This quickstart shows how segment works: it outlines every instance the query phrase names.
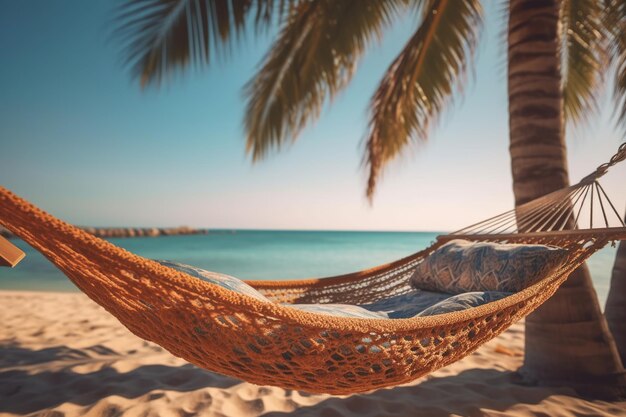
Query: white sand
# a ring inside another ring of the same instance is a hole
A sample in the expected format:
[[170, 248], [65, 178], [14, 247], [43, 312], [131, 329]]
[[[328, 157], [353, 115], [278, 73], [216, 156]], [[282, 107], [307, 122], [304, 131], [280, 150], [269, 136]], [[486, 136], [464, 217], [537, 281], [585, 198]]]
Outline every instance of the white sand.
[[567, 388], [528, 387], [515, 384], [513, 371], [522, 364], [523, 325], [516, 325], [469, 357], [431, 375], [404, 386], [345, 397], [313, 395], [272, 387], [257, 386], [199, 369], [171, 355], [158, 346], [135, 337], [101, 308], [81, 294], [0, 292], [0, 416], [16, 415], [132, 417], [157, 416], [165, 417], [212, 416], [235, 416], [240, 417], [297, 415], [302, 416], [452, 416], [626, 416], [626, 402], [612, 403], [579, 399]]

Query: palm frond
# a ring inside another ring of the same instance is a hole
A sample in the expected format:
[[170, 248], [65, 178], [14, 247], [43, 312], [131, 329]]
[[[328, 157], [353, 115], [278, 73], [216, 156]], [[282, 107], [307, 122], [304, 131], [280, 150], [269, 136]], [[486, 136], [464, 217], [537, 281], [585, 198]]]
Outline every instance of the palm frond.
[[327, 98], [332, 99], [350, 80], [358, 60], [371, 41], [380, 37], [383, 28], [389, 24], [401, 6], [406, 5], [406, 0], [319, 0], [300, 3], [293, 7], [278, 36], [265, 58], [259, 71], [246, 86], [247, 109], [244, 123], [247, 134], [247, 149], [255, 161], [267, 155], [270, 150], [277, 150], [286, 142], [294, 141], [304, 126], [319, 116], [321, 109]]
[[198, 65], [207, 65], [212, 55], [223, 53], [228, 49], [231, 40], [244, 31], [250, 12], [256, 9], [256, 16], [253, 21], [257, 29], [265, 27], [271, 23], [273, 17], [282, 15], [286, 0], [280, 0], [278, 6], [275, 0], [127, 0], [119, 9], [116, 19], [118, 23], [114, 33], [122, 39], [127, 64], [131, 66], [133, 74], [145, 86], [151, 83], [160, 84], [165, 76], [186, 68], [191, 63]]
[[609, 57], [612, 69], [615, 73], [613, 97], [616, 105], [616, 113], [619, 124], [626, 129], [626, 0], [605, 0], [606, 8], [605, 6], [604, 23], [605, 31], [609, 37]]
[[370, 128], [366, 141], [366, 154], [364, 162], [369, 172], [366, 195], [371, 200], [379, 177], [384, 166], [396, 157], [412, 141], [426, 139], [431, 125], [437, 120], [447, 103], [451, 101], [453, 92], [462, 87], [464, 75], [473, 55], [482, 24], [482, 10], [478, 0], [429, 0], [422, 8], [423, 19], [420, 26], [399, 55], [388, 69], [371, 102]]
[[576, 123], [585, 121], [597, 108], [596, 96], [603, 77], [603, 72], [606, 67], [605, 38], [602, 26], [602, 14], [603, 8], [600, 1], [594, 0], [563, 0], [561, 4], [562, 74], [565, 118], [569, 121]]

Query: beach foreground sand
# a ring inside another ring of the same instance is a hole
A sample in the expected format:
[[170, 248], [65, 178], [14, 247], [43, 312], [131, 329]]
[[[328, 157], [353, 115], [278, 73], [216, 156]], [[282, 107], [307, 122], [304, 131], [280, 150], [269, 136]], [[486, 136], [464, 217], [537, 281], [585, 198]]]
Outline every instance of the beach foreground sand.
[[523, 326], [518, 324], [467, 358], [411, 384], [345, 397], [314, 395], [272, 387], [257, 386], [199, 369], [171, 355], [159, 347], [134, 336], [105, 311], [82, 294], [73, 294], [0, 291], [0, 416], [15, 415], [134, 417], [144, 416], [185, 417], [194, 415], [251, 417], [258, 416], [429, 416], [626, 416], [626, 402], [611, 403], [578, 399], [568, 388], [529, 387], [516, 384], [514, 371], [522, 364]]

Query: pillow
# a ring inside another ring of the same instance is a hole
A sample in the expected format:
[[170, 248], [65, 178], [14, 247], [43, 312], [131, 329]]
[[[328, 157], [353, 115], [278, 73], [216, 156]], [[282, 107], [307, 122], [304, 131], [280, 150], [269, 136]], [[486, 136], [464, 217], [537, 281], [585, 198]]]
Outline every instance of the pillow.
[[359, 305], [363, 308], [369, 311], [383, 313], [390, 319], [407, 318], [413, 317], [425, 309], [432, 306], [437, 303], [450, 297], [450, 294], [438, 292], [434, 292], [418, 290], [413, 290], [411, 292], [386, 298], [371, 303]]
[[249, 285], [241, 280], [231, 276], [205, 270], [187, 265], [169, 261], [157, 260], [158, 263], [189, 275], [220, 286], [229, 290], [242, 294], [247, 295], [262, 301], [271, 302], [269, 299]]
[[471, 292], [459, 294], [448, 298], [424, 310], [416, 316], [419, 317], [435, 315], [468, 309], [472, 307], [476, 307], [487, 303], [501, 299], [512, 294], [507, 292], [487, 291], [485, 292]]
[[501, 244], [489, 242], [471, 242], [464, 240], [453, 240], [434, 251], [417, 266], [409, 281], [414, 287], [427, 290], [448, 292], [454, 294], [476, 291], [494, 291], [517, 292], [535, 283], [562, 265], [568, 253], [563, 249], [556, 247], [541, 245]]
[[[271, 302], [268, 298], [241, 280], [231, 276], [201, 269], [189, 265], [177, 263], [169, 261], [157, 260], [158, 263], [189, 275], [220, 286], [227, 289], [238, 293], [247, 295], [262, 301]], [[333, 304], [285, 304], [285, 306], [311, 312], [344, 317], [371, 318], [388, 318], [384, 313], [371, 312], [355, 305]]]
[[304, 311], [322, 314], [342, 317], [361, 318], [388, 318], [386, 314], [377, 312], [369, 311], [356, 305], [340, 304], [287, 304], [286, 306]]

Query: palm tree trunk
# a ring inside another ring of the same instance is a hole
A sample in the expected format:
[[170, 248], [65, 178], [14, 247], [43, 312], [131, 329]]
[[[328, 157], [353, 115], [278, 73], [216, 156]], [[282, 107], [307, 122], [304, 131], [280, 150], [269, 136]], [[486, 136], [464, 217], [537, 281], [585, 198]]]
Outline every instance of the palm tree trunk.
[[626, 363], [626, 241], [622, 241], [619, 245], [612, 273], [610, 288], [605, 310], [605, 315], [610, 329], [614, 337], [623, 363]]
[[[515, 200], [518, 205], [569, 185], [564, 137], [563, 101], [561, 87], [559, 40], [559, 0], [511, 0], [509, 7], [508, 38], [508, 75], [510, 150]], [[626, 387], [622, 365], [614, 342], [602, 313], [586, 265], [574, 272], [558, 292], [526, 320], [525, 360], [521, 373], [527, 381], [551, 384], [555, 383], [571, 385], [590, 395], [621, 394], [620, 387]]]

